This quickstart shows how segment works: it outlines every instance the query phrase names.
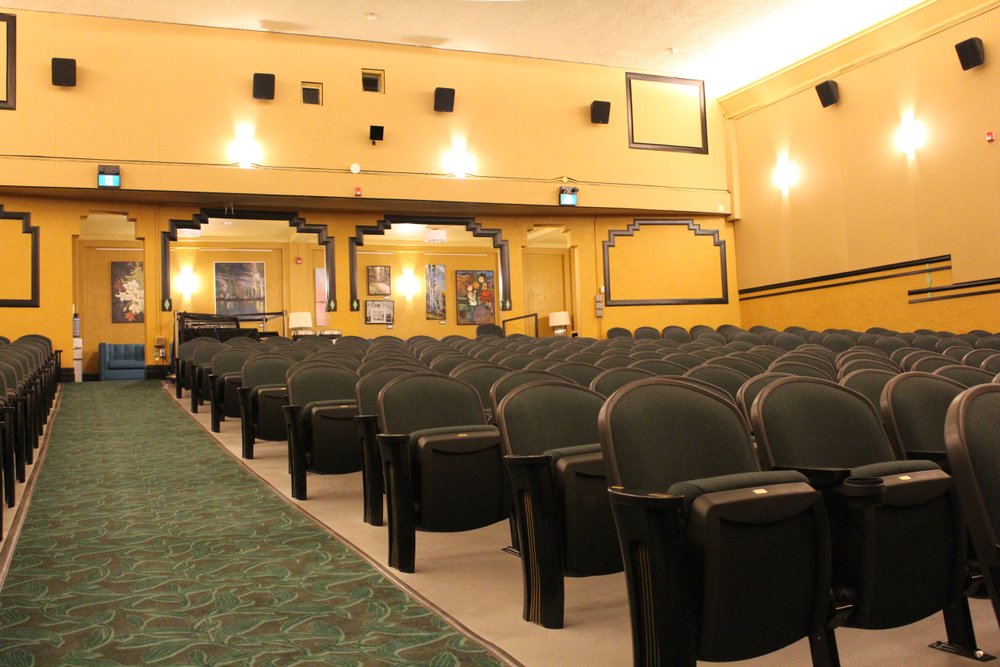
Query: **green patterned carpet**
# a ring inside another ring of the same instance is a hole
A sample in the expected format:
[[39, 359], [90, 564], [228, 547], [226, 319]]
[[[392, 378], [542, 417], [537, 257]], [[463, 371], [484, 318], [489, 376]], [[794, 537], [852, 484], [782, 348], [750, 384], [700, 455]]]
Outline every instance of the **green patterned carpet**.
[[67, 384], [37, 486], [0, 598], [0, 665], [432, 665], [501, 665], [500, 660], [384, 579], [369, 564], [280, 499], [230, 458], [166, 396], [158, 382], [118, 382]]

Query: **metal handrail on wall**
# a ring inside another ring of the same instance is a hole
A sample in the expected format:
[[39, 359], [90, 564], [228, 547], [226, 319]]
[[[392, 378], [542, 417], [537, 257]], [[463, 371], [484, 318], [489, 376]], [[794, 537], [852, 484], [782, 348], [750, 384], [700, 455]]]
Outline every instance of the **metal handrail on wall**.
[[507, 332], [507, 323], [524, 319], [533, 318], [534, 322], [534, 336], [538, 337], [538, 313], [532, 313], [516, 317], [505, 319], [501, 321], [505, 336]]

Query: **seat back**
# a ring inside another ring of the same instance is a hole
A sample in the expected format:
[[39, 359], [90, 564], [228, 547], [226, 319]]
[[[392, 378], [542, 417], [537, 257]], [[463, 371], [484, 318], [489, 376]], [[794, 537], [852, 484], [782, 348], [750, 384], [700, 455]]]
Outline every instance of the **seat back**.
[[610, 482], [630, 489], [663, 490], [680, 481], [760, 470], [750, 443], [747, 425], [734, 405], [728, 404], [711, 391], [679, 379], [660, 377], [630, 383], [610, 396], [600, 413], [599, 426]]
[[604, 403], [604, 397], [597, 393], [574, 384], [542, 381], [524, 384], [511, 391], [500, 403], [497, 409], [497, 422], [501, 432], [505, 453], [510, 455], [527, 456], [541, 454], [550, 450], [599, 442], [597, 422], [598, 414]]
[[430, 372], [409, 373], [394, 379], [384, 386], [378, 395], [378, 413], [382, 432], [403, 434], [427, 429], [458, 426], [481, 425], [486, 423], [482, 404], [477, 391], [473, 386], [464, 381]]
[[747, 380], [738, 390], [736, 396], [736, 403], [749, 425], [750, 422], [750, 409], [754, 401], [760, 392], [768, 385], [782, 378], [793, 377], [790, 374], [777, 372], [766, 372], [754, 376]]
[[962, 384], [966, 387], [970, 387], [980, 384], [987, 384], [992, 382], [995, 374], [983, 369], [970, 367], [963, 364], [953, 364], [939, 367], [933, 370], [931, 374], [954, 380]]
[[211, 359], [213, 373], [217, 376], [230, 373], [240, 372], [247, 359], [260, 353], [259, 350], [242, 347], [230, 347], [224, 345], [222, 349], [214, 354]]
[[976, 554], [985, 575], [996, 609], [998, 604], [997, 590], [1000, 561], [1000, 552], [996, 549], [1000, 541], [1000, 483], [1000, 432], [996, 429], [1000, 421], [1000, 385], [978, 385], [962, 392], [951, 404], [946, 415], [944, 435], [948, 460]]
[[514, 389], [525, 384], [543, 381], [569, 383], [568, 379], [553, 373], [542, 370], [513, 370], [507, 372], [495, 381], [490, 390], [489, 403], [494, 415], [500, 402]]
[[284, 384], [287, 371], [291, 366], [295, 364], [295, 360], [282, 354], [270, 353], [263, 353], [252, 356], [245, 361], [242, 368], [242, 386], [251, 388], [267, 384]]
[[588, 387], [590, 383], [603, 369], [593, 365], [576, 362], [560, 362], [546, 369], [551, 372], [566, 378], [584, 387]]
[[927, 373], [914, 371], [900, 374], [890, 380], [884, 388], [879, 405], [887, 433], [897, 452], [898, 458], [930, 459], [941, 464], [945, 462], [944, 422], [950, 404], [966, 387], [957, 381]]
[[852, 371], [841, 377], [839, 384], [859, 393], [867, 399], [874, 406], [879, 407], [882, 393], [885, 386], [899, 372], [881, 369], [861, 369]]
[[762, 460], [767, 467], [818, 468], [835, 468], [848, 469], [864, 465], [896, 460], [896, 456], [883, 430], [880, 417], [871, 403], [858, 393], [827, 380], [802, 377], [781, 378], [763, 389], [758, 395], [751, 408], [751, 420]]
[[593, 391], [603, 396], [609, 396], [624, 385], [637, 380], [647, 379], [656, 375], [650, 371], [635, 367], [630, 367], [626, 368], [614, 368], [605, 370], [594, 377], [589, 387]]
[[468, 383], [474, 387], [479, 395], [482, 404], [492, 412], [492, 406], [490, 402], [490, 393], [494, 383], [502, 377], [509, 373], [508, 369], [498, 365], [485, 363], [476, 363], [472, 365], [457, 368], [448, 375]]
[[706, 363], [684, 372], [684, 377], [697, 379], [706, 382], [722, 389], [735, 401], [738, 390], [750, 377], [746, 374], [732, 368]]
[[305, 362], [289, 369], [286, 381], [290, 404], [303, 406], [316, 401], [333, 400], [356, 400], [355, 389], [358, 379], [357, 375], [348, 370], [330, 364]]

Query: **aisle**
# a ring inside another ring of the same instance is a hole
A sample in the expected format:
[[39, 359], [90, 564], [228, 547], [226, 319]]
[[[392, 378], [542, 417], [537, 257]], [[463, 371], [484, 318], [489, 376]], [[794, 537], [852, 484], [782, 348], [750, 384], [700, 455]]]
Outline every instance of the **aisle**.
[[341, 664], [503, 664], [499, 658], [459, 632], [386, 580], [363, 559], [282, 500], [228, 456], [166, 396], [158, 381], [64, 384], [61, 408], [54, 424], [48, 450], [0, 598], [0, 664]]

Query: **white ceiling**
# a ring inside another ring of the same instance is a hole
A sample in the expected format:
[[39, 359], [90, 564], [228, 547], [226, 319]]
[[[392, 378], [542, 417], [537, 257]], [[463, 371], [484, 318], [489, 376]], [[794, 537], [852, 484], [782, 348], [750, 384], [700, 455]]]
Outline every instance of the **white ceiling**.
[[523, 56], [620, 67], [705, 80], [708, 96], [715, 97], [730, 92], [809, 56], [908, 9], [935, 0], [166, 0], [0, 0], [8, 8], [334, 37], [466, 51]]

